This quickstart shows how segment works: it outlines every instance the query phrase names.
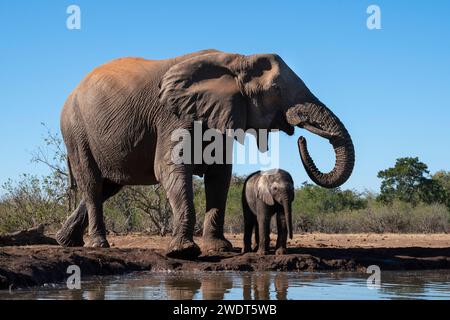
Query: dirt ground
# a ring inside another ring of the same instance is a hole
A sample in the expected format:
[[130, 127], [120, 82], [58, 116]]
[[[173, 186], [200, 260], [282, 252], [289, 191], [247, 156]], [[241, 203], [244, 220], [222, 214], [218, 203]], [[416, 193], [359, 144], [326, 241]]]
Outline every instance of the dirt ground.
[[[439, 248], [450, 247], [450, 234], [373, 234], [369, 233], [365, 234], [336, 234], [314, 233], [306, 234], [295, 234], [292, 240], [288, 238], [288, 248], [294, 247], [319, 248], [403, 248], [411, 247], [432, 248]], [[111, 236], [108, 238], [112, 247], [125, 248], [134, 248], [157, 249], [165, 250], [170, 240], [170, 237], [151, 236], [139, 234], [131, 234], [129, 235], [121, 235]], [[235, 248], [242, 248], [243, 244], [243, 234], [225, 234], [226, 238], [231, 241]], [[274, 246], [276, 241], [276, 235], [271, 235], [271, 246]], [[201, 245], [201, 236], [194, 240]]]
[[[234, 245], [234, 252], [204, 255], [193, 261], [169, 259], [163, 254], [170, 238], [138, 234], [124, 235], [112, 235], [108, 237], [111, 245], [110, 249], [92, 248], [64, 248], [54, 245], [16, 246], [0, 247], [0, 289], [38, 285], [62, 281], [67, 278], [67, 267], [74, 264], [80, 266], [83, 276], [117, 274], [135, 271], [150, 270], [167, 271], [171, 270], [208, 271], [233, 270], [238, 271], [323, 271], [327, 270], [342, 271], [359, 271], [364, 272], [369, 265], [378, 265], [381, 269], [392, 270], [450, 269], [450, 234], [315, 234], [297, 234], [288, 243], [288, 255], [277, 256], [272, 253], [266, 256], [259, 256], [254, 253], [241, 254], [242, 242], [242, 234], [231, 234], [225, 235]], [[201, 245], [201, 238], [196, 238], [197, 243]], [[274, 247], [276, 235], [271, 240]]]

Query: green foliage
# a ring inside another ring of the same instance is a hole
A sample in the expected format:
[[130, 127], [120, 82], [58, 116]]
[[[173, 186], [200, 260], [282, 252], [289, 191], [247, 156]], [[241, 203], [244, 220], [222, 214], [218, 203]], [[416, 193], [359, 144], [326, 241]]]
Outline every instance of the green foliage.
[[[429, 205], [427, 204], [420, 204], [416, 206], [395, 199], [391, 204], [382, 204], [373, 202], [369, 202], [368, 207], [357, 210], [346, 210], [336, 213], [331, 213], [313, 216], [309, 223], [309, 231], [329, 233], [359, 233], [363, 232], [384, 233], [446, 233], [450, 231], [449, 212], [445, 206], [438, 204]], [[298, 230], [305, 231], [301, 226]]]
[[312, 214], [323, 213], [327, 213], [341, 211], [347, 209], [351, 210], [363, 208], [367, 205], [366, 201], [360, 194], [350, 190], [345, 190], [343, 191], [339, 188], [331, 189], [327, 189], [304, 182], [302, 187], [296, 190], [295, 199], [293, 206], [293, 211], [298, 212], [308, 212]]
[[296, 190], [295, 197], [292, 207], [293, 209], [293, 220], [294, 228], [301, 231], [313, 231], [317, 229], [318, 218], [327, 214], [332, 214], [346, 210], [350, 211], [365, 208], [368, 200], [361, 194], [351, 190], [345, 190], [343, 191], [339, 188], [331, 189], [327, 189], [304, 182], [302, 187]]
[[53, 174], [39, 178], [33, 175], [23, 174], [18, 181], [8, 180], [2, 187], [5, 192], [0, 203], [0, 232], [10, 232], [29, 228], [43, 223], [54, 226], [60, 222], [66, 215], [67, 201], [65, 185], [57, 174]]
[[441, 171], [436, 172], [432, 177], [433, 181], [436, 181], [436, 183], [440, 184], [444, 190], [445, 203], [449, 209], [450, 211], [450, 172], [441, 170]]
[[379, 172], [378, 177], [382, 179], [381, 190], [378, 200], [384, 203], [391, 203], [396, 199], [415, 205], [421, 202], [429, 204], [434, 203], [445, 203], [447, 200], [447, 194], [442, 184], [438, 181], [429, 177], [429, 173], [427, 165], [419, 161], [418, 157], [407, 157], [397, 159], [395, 166]]
[[[426, 165], [417, 158], [399, 158], [394, 167], [379, 172], [378, 177], [382, 179], [380, 195], [367, 192], [359, 193], [352, 190], [326, 189], [306, 183], [296, 190], [293, 205], [293, 223], [295, 232], [327, 232], [331, 233], [360, 232], [421, 232], [450, 232], [450, 172], [440, 170], [431, 177]], [[44, 164], [51, 173], [41, 177], [25, 174], [20, 176], [18, 180], [8, 180], [3, 186], [3, 195], [0, 199], [0, 233], [11, 232], [32, 227], [43, 222], [48, 225], [51, 231], [56, 231], [77, 204], [76, 194], [69, 193], [65, 151], [61, 138], [47, 129], [44, 147], [39, 148], [32, 155], [32, 162]], [[104, 212], [107, 229], [112, 232], [126, 233], [136, 231], [164, 235], [169, 234], [172, 230], [172, 212], [164, 191], [159, 185], [154, 186], [128, 186], [104, 204]], [[225, 232], [243, 232], [243, 215], [241, 205], [242, 188], [246, 177], [234, 175], [231, 180], [225, 216]], [[193, 183], [196, 218], [196, 234], [201, 235], [206, 207], [203, 179], [194, 178]]]
[[241, 176], [233, 175], [231, 181], [230, 188], [228, 193], [228, 197], [226, 209], [225, 222], [225, 232], [234, 232], [232, 233], [242, 232], [244, 223], [243, 220], [242, 206], [241, 201], [243, 185], [246, 178], [245, 176]]
[[206, 210], [205, 191], [203, 181], [204, 180], [199, 178], [195, 177], [194, 176], [193, 182], [194, 200], [194, 204], [196, 215], [196, 219], [195, 232], [197, 235], [201, 235], [203, 228], [203, 223], [204, 217]]
[[446, 190], [446, 191], [450, 191], [450, 171], [444, 171], [442, 170], [437, 172], [432, 176], [433, 180], [439, 181]]
[[104, 208], [106, 225], [109, 230], [124, 233], [132, 231], [143, 231], [164, 236], [171, 231], [171, 221], [172, 215], [169, 203], [162, 188], [158, 185], [154, 186], [126, 186], [120, 192], [105, 203]]

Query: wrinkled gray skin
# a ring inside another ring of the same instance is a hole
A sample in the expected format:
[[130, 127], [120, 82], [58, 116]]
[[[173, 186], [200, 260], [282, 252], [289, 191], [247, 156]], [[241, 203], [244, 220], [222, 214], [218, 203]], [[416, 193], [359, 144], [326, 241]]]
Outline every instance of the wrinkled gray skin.
[[330, 140], [336, 152], [336, 167], [328, 174], [322, 174], [315, 166], [307, 151], [304, 139], [299, 141], [300, 153], [307, 172], [317, 184], [327, 187], [335, 187], [345, 182], [352, 172], [354, 157], [353, 147], [350, 137], [338, 118], [313, 95], [298, 76], [275, 54], [240, 55], [211, 50], [206, 50], [166, 60], [148, 60], [137, 58], [117, 59], [95, 69], [84, 78], [67, 99], [61, 114], [61, 130], [67, 148], [72, 187], [77, 186], [83, 197], [78, 207], [66, 221], [57, 235], [58, 242], [65, 246], [83, 246], [83, 231], [88, 227], [89, 246], [108, 247], [103, 216], [103, 202], [115, 194], [125, 185], [150, 185], [159, 183], [164, 187], [173, 212], [173, 237], [166, 252], [168, 256], [183, 258], [196, 258], [201, 252], [193, 240], [195, 220], [192, 183], [192, 174], [204, 176], [206, 195], [206, 216], [203, 235], [204, 251], [226, 250], [231, 248], [230, 242], [225, 239], [223, 233], [224, 214], [232, 167], [228, 164], [197, 165], [172, 163], [171, 152], [176, 142], [171, 141], [171, 133], [178, 128], [192, 129], [194, 119], [202, 121], [204, 128], [215, 128], [224, 133], [226, 129], [280, 129], [292, 136], [295, 126], [309, 130]]
[[[268, 253], [270, 241], [270, 224], [272, 216], [276, 213], [277, 225], [277, 240], [275, 253], [278, 255], [286, 253], [287, 238], [288, 234], [292, 240], [292, 202], [294, 199], [294, 187], [293, 180], [289, 173], [281, 169], [274, 169], [267, 171], [258, 171], [250, 175], [245, 181], [242, 196], [242, 204], [244, 216], [244, 252], [258, 251], [258, 254], [264, 255]], [[252, 251], [251, 244], [253, 229], [255, 233], [256, 246]]]

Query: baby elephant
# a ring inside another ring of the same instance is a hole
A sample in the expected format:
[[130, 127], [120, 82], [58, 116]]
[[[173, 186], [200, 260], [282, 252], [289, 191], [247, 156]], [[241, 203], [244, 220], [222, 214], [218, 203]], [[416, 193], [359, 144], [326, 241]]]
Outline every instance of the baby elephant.
[[251, 244], [253, 230], [255, 229], [256, 250], [260, 254], [268, 254], [270, 239], [270, 223], [272, 215], [277, 213], [277, 225], [278, 233], [276, 247], [276, 254], [286, 254], [287, 232], [292, 240], [292, 202], [294, 198], [294, 188], [292, 178], [288, 172], [280, 169], [273, 169], [268, 171], [258, 171], [250, 175], [245, 181], [242, 196], [242, 201], [245, 227], [244, 232], [244, 252], [248, 252], [252, 251]]

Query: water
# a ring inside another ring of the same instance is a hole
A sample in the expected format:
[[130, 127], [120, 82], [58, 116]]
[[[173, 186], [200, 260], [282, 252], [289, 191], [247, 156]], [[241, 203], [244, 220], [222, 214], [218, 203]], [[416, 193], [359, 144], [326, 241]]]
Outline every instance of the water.
[[367, 287], [367, 279], [370, 274], [341, 272], [312, 273], [276, 272], [161, 272], [136, 273], [120, 276], [92, 277], [82, 282], [82, 290], [68, 290], [64, 284], [50, 285], [34, 288], [9, 291], [0, 291], [0, 299], [153, 299], [294, 299], [298, 300], [311, 299], [450, 299], [450, 270], [409, 272], [403, 271], [385, 271], [381, 273], [381, 285], [377, 288]]

